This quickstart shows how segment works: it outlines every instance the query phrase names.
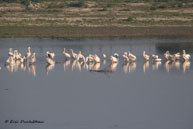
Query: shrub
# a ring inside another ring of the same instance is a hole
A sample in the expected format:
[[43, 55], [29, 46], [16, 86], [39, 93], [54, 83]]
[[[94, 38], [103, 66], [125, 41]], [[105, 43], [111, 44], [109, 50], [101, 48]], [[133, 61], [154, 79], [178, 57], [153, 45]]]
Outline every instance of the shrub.
[[130, 15], [126, 20], [126, 21], [131, 22], [133, 19]]
[[151, 10], [156, 10], [156, 7], [155, 6], [151, 6], [150, 9]]

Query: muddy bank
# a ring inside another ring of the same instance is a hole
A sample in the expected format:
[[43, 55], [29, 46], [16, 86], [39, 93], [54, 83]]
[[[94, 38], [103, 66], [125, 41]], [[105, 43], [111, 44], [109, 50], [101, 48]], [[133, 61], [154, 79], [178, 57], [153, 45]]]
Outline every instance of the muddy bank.
[[159, 26], [153, 27], [118, 27], [114, 26], [94, 27], [73, 27], [69, 26], [61, 27], [53, 27], [49, 26], [45, 27], [31, 26], [24, 27], [20, 26], [2, 26], [4, 27], [0, 27], [0, 37], [39, 37], [44, 38], [48, 37], [61, 38], [118, 38], [139, 37], [173, 37], [177, 36], [186, 37], [192, 37], [193, 35], [193, 27], [189, 26], [177, 26], [163, 27]]

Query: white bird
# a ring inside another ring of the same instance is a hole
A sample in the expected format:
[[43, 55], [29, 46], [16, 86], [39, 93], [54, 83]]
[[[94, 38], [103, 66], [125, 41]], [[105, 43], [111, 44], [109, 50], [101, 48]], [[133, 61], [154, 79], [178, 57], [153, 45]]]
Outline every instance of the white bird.
[[155, 54], [152, 55], [153, 61], [154, 62], [161, 62], [162, 59], [157, 56], [159, 55], [153, 55]]
[[129, 59], [127, 55], [127, 52], [124, 52], [124, 54], [122, 56], [124, 60], [124, 62], [129, 62]]
[[26, 59], [25, 55], [23, 58], [21, 56], [20, 61], [22, 63], [24, 63]]
[[46, 53], [46, 57], [53, 59], [54, 59], [55, 55], [55, 54], [48, 51]]
[[174, 54], [175, 58], [178, 60], [180, 60], [181, 55], [180, 54], [179, 52], [178, 52]]
[[113, 56], [117, 58], [119, 57], [119, 54], [118, 53], [114, 53], [114, 55]]
[[106, 59], [107, 55], [106, 57], [106, 54], [103, 54], [103, 58]]
[[183, 50], [183, 55], [182, 56], [184, 60], [185, 61], [189, 61], [190, 57], [191, 57], [190, 54], [186, 54], [186, 52], [187, 51]]
[[143, 56], [146, 61], [149, 61], [149, 57], [150, 59], [149, 54], [148, 56], [144, 50], [143, 52]]
[[36, 53], [34, 52], [31, 57], [30, 64], [34, 64], [36, 61]]
[[70, 59], [71, 55], [70, 57], [70, 54], [65, 52], [65, 48], [64, 47], [63, 54], [66, 59]]
[[112, 63], [117, 63], [118, 61], [118, 59], [116, 57], [112, 56], [110, 56], [110, 59]]
[[8, 54], [9, 56], [13, 56], [14, 54], [13, 49], [11, 48], [9, 48], [9, 53]]
[[95, 53], [94, 57], [94, 61], [97, 63], [100, 63], [100, 59]]
[[77, 60], [80, 61], [82, 60], [85, 61], [85, 57], [83, 55], [81, 51], [80, 50], [77, 56]]
[[129, 50], [128, 54], [128, 58], [133, 62], [136, 60], [136, 56], [131, 53], [130, 52]]
[[31, 54], [31, 47], [28, 47], [28, 51], [26, 57], [28, 60], [30, 58]]
[[56, 62], [52, 59], [48, 57], [47, 56], [46, 60], [49, 65], [54, 65], [55, 63]]
[[169, 59], [171, 56], [169, 52], [170, 51], [166, 51], [164, 54], [164, 58], [167, 60], [169, 60]]
[[72, 57], [75, 61], [77, 59], [77, 55], [78, 54], [74, 53], [72, 49], [70, 49], [72, 54]]

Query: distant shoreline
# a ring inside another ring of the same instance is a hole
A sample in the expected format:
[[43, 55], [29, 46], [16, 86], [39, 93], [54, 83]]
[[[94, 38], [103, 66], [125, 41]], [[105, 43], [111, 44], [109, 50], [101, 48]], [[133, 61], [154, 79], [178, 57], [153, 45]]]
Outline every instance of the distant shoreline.
[[141, 37], [176, 37], [174, 36], [181, 37], [193, 37], [193, 27], [191, 26], [160, 26], [140, 27], [119, 27], [115, 26], [87, 27], [64, 26], [53, 27], [51, 26], [0, 26], [0, 38], [12, 38], [10, 37], [17, 38], [35, 37], [44, 38], [120, 38]]

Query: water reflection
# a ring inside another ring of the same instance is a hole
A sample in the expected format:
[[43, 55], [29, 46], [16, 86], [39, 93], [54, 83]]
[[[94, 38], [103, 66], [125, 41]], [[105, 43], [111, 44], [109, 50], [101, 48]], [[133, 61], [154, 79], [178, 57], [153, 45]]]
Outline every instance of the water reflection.
[[150, 65], [149, 61], [145, 61], [147, 62], [144, 62], [143, 67], [143, 72], [146, 72], [146, 69], [148, 69]]
[[182, 65], [183, 69], [183, 72], [186, 72], [186, 70], [190, 69], [190, 62], [188, 61], [184, 61]]
[[48, 76], [48, 72], [54, 69], [55, 64], [47, 64], [46, 69], [46, 73]]
[[63, 65], [64, 71], [69, 67], [67, 66], [70, 66], [71, 61], [69, 60], [65, 60]]
[[117, 67], [118, 63], [111, 63], [109, 66], [109, 70], [113, 72], [115, 72]]
[[158, 69], [161, 65], [163, 63], [159, 62], [153, 62], [152, 65], [152, 69], [154, 70], [158, 70]]
[[36, 76], [36, 64], [30, 64], [28, 68], [28, 71], [31, 72], [34, 77]]
[[[78, 70], [80, 73], [82, 70], [91, 71], [98, 71], [102, 70], [101, 67], [106, 67], [106, 64], [106, 63], [108, 64], [107, 67], [108, 71], [115, 72], [117, 71], [117, 66], [118, 68], [119, 63], [115, 63], [107, 62], [104, 64], [102, 63], [98, 63], [90, 62], [88, 63], [80, 62], [76, 60], [65, 60], [63, 64], [63, 67], [64, 71], [65, 71], [71, 67], [71, 71]], [[36, 64], [27, 64], [17, 61], [11, 64], [6, 64], [5, 66], [9, 72], [18, 72], [20, 68], [22, 71], [26, 71], [27, 68], [28, 70], [28, 72], [32, 73], [32, 75], [36, 76]], [[177, 60], [178, 61], [165, 61], [163, 64], [163, 66], [166, 71], [166, 72], [170, 72], [171, 70], [172, 69], [180, 71], [180, 68], [181, 62]], [[135, 62], [123, 62], [122, 67], [123, 72], [126, 73], [134, 72], [137, 68], [137, 63]], [[191, 65], [190, 61], [186, 61], [182, 62], [182, 71], [185, 72], [190, 69], [190, 65]], [[152, 67], [152, 70], [160, 70], [158, 69], [162, 66], [162, 62], [153, 62], [151, 63]], [[142, 66], [142, 72], [146, 72], [149, 67], [150, 67], [150, 63], [149, 61], [145, 61]], [[47, 64], [45, 68], [46, 68], [46, 73], [48, 76], [49, 71], [53, 70], [55, 68], [55, 64]]]

